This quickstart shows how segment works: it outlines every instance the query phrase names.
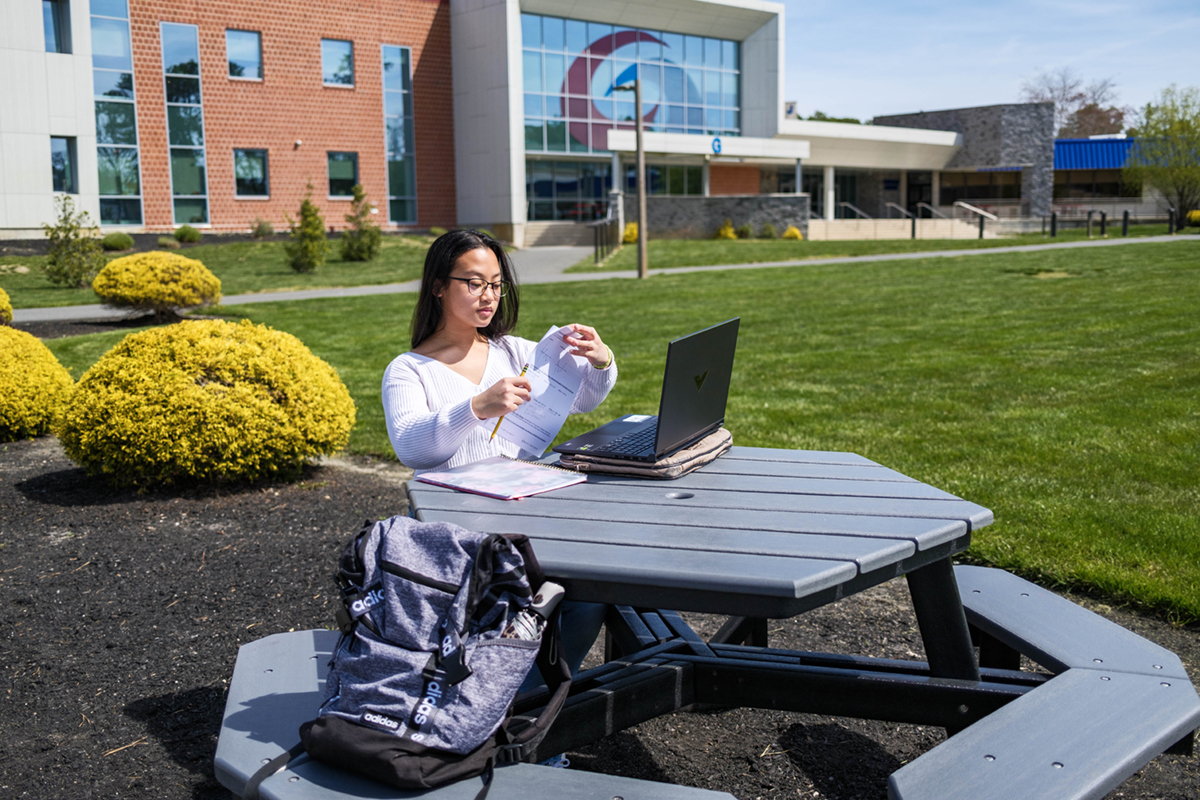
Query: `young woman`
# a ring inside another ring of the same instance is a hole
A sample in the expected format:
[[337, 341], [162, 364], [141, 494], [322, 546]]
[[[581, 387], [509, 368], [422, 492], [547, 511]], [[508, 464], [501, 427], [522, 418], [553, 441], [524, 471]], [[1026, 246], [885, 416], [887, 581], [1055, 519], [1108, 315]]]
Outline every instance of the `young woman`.
[[[511, 262], [500, 243], [475, 230], [456, 230], [437, 238], [427, 253], [418, 300], [412, 320], [412, 350], [395, 358], [385, 372], [381, 391], [389, 437], [399, 459], [417, 472], [455, 467], [495, 455], [519, 456], [518, 448], [499, 437], [490, 438], [497, 418], [529, 400], [531, 383], [520, 375], [522, 366], [530, 360], [537, 343], [510, 335], [518, 320], [518, 290]], [[571, 413], [591, 411], [607, 396], [618, 376], [612, 353], [593, 328], [574, 323], [565, 338], [573, 354], [586, 358], [591, 365], [572, 406]], [[604, 605], [566, 601], [562, 607], [563, 640], [572, 672], [576, 672], [598, 634], [606, 610]], [[541, 685], [535, 672], [522, 689]]]
[[[397, 357], [385, 372], [382, 389], [386, 423], [393, 448], [401, 462], [417, 471], [451, 468], [497, 455], [519, 456], [518, 447], [491, 435], [496, 419], [529, 400], [530, 382], [518, 374], [531, 357], [537, 343], [510, 335], [517, 323], [519, 300], [515, 276], [509, 257], [497, 241], [475, 230], [456, 230], [437, 238], [427, 253], [419, 296], [412, 320], [412, 350]], [[586, 358], [591, 365], [571, 408], [571, 413], [591, 411], [603, 401], [618, 378], [612, 353], [593, 328], [574, 323], [565, 338], [573, 354]]]

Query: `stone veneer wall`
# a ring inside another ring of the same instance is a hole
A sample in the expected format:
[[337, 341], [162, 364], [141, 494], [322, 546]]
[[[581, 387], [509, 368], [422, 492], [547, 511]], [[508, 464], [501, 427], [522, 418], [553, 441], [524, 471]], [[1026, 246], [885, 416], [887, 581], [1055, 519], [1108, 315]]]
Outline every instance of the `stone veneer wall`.
[[1000, 105], [876, 117], [874, 124], [901, 127], [955, 131], [963, 134], [963, 147], [946, 166], [947, 170], [1009, 166], [1022, 166], [1022, 201], [1033, 217], [1050, 214], [1053, 198], [1054, 124], [1052, 102]]
[[[730, 219], [735, 227], [749, 223], [757, 236], [763, 225], [769, 223], [775, 226], [778, 236], [789, 226], [795, 224], [807, 238], [810, 203], [808, 194], [773, 194], [706, 197], [700, 196], [647, 196], [647, 225], [650, 236], [661, 238], [711, 238], [721, 226], [725, 219]], [[631, 193], [624, 196], [624, 220], [634, 223], [638, 218], [636, 194]]]

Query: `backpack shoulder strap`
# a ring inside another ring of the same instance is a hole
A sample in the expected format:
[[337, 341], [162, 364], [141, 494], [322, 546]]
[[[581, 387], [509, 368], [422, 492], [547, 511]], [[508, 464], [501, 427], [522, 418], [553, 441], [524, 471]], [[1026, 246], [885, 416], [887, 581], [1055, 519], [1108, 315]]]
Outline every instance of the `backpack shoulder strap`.
[[274, 775], [286, 767], [289, 762], [306, 752], [303, 742], [299, 742], [291, 748], [265, 764], [251, 776], [243, 789], [242, 800], [258, 800], [260, 785], [268, 778]]

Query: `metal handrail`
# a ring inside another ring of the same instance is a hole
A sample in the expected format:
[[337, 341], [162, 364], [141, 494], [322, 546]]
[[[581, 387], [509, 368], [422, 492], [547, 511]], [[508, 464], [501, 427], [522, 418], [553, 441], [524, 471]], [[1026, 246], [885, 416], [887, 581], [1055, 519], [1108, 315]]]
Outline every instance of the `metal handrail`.
[[916, 207], [927, 209], [931, 214], [931, 216], [936, 216], [942, 219], [950, 220], [951, 218], [947, 216], [931, 205], [924, 202], [918, 202]]
[[838, 205], [852, 210], [857, 214], [859, 218], [869, 219], [873, 219], [873, 218], [849, 202], [845, 201], [840, 201]]
[[995, 221], [999, 221], [999, 217], [991, 213], [960, 200], [953, 203], [954, 207], [960, 207], [970, 212], [977, 214], [982, 217]]
[[[905, 216], [910, 218], [914, 218], [916, 216], [903, 207], [896, 203], [888, 201], [886, 205], [889, 209], [893, 208], [901, 212]], [[889, 219], [890, 217], [890, 211], [889, 213]]]

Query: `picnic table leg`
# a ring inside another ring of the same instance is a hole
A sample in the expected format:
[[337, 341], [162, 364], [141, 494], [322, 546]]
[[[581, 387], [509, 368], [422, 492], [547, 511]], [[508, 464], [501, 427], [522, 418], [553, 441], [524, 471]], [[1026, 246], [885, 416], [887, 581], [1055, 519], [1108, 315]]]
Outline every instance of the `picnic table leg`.
[[710, 644], [743, 644], [756, 647], [768, 648], [768, 639], [767, 620], [763, 618], [741, 617], [736, 616], [729, 618], [709, 641]]
[[927, 565], [906, 575], [932, 677], [980, 681], [980, 676], [966, 618], [950, 558], [945, 558]]

